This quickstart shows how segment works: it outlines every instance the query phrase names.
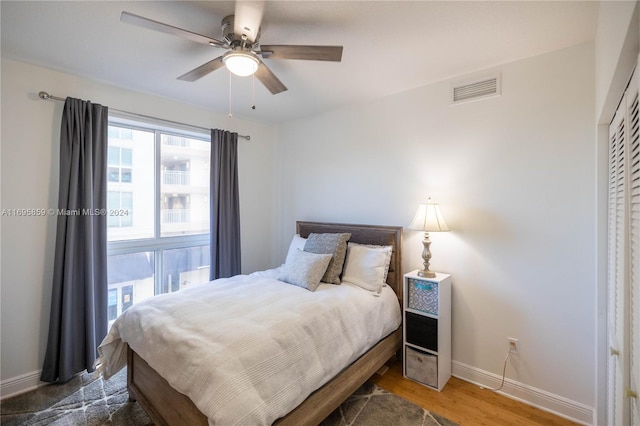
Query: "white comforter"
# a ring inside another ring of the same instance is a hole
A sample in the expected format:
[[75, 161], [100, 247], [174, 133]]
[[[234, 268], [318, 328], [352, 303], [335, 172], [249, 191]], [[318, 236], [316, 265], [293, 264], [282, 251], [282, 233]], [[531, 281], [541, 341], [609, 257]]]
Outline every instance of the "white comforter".
[[137, 304], [125, 311], [115, 322], [99, 348], [101, 357], [99, 369], [106, 379], [126, 365], [126, 342], [177, 390], [187, 395], [208, 418], [211, 425], [267, 425], [291, 411], [309, 395], [400, 325], [401, 315], [397, 299], [390, 287], [384, 287], [380, 297], [350, 284], [335, 285], [323, 284], [314, 292], [277, 281], [278, 269], [224, 279], [193, 287], [168, 295], [160, 295]]

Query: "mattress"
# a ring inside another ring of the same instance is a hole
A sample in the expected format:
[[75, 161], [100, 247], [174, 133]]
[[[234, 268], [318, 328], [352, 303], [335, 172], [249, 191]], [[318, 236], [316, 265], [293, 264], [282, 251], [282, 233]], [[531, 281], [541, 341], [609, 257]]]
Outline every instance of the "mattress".
[[379, 341], [398, 328], [401, 322], [400, 307], [395, 293], [386, 285], [378, 295], [348, 283], [336, 285], [322, 283], [314, 292], [276, 280], [279, 270], [274, 269], [247, 275], [240, 275], [188, 288], [172, 294], [157, 296], [134, 305], [117, 319], [99, 348], [100, 357], [98, 369], [106, 379], [125, 366], [127, 344], [176, 389], [188, 396], [209, 419], [209, 424], [240, 425], [269, 425], [299, 405], [308, 395], [328, 381]]

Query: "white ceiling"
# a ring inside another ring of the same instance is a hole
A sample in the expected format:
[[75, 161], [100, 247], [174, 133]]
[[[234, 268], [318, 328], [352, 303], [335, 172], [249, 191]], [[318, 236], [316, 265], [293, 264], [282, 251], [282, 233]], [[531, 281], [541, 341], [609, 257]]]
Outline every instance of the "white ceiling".
[[[263, 121], [280, 122], [315, 114], [345, 105], [381, 97], [527, 57], [594, 40], [598, 5], [593, 1], [362, 1], [267, 1], [264, 12], [261, 42], [265, 44], [297, 44], [344, 45], [343, 59], [341, 63], [264, 59], [267, 64], [290, 90], [273, 96], [256, 79], [255, 84], [256, 111], [252, 111], [252, 78], [232, 77], [232, 110], [234, 115]], [[135, 2], [96, 1], [2, 1], [1, 5], [1, 40], [2, 56], [129, 88], [227, 112], [229, 108], [229, 73], [223, 68], [193, 83], [176, 80], [178, 76], [222, 54], [223, 50], [120, 22], [120, 14], [124, 10], [221, 40], [220, 20], [234, 11], [234, 2], [139, 1]], [[33, 91], [52, 90], [33, 81]], [[51, 93], [64, 98], [65, 93]]]

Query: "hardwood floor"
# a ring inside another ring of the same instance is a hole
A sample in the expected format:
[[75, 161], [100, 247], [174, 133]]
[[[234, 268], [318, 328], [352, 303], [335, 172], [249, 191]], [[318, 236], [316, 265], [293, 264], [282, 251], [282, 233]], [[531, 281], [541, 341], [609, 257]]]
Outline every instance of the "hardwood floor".
[[402, 397], [428, 410], [441, 415], [464, 426], [469, 425], [477, 426], [488, 425], [492, 426], [501, 425], [510, 426], [515, 425], [524, 426], [542, 425], [546, 426], [575, 425], [576, 423], [519, 402], [488, 390], [484, 390], [475, 385], [453, 377], [448, 382], [442, 392], [435, 391], [402, 377], [402, 366], [400, 362], [395, 361], [389, 364], [389, 370], [381, 376], [376, 374], [372, 379], [378, 386]]

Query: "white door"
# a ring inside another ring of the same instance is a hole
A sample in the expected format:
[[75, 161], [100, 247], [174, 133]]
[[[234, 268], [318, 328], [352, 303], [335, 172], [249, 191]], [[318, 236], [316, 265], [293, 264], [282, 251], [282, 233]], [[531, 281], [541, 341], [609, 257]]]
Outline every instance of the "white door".
[[634, 73], [609, 129], [609, 172], [608, 249], [608, 333], [610, 355], [608, 359], [607, 368], [608, 383], [607, 392], [608, 411], [607, 416], [608, 424], [640, 426], [640, 410], [637, 395], [640, 378], [640, 172], [640, 118], [638, 76]]

